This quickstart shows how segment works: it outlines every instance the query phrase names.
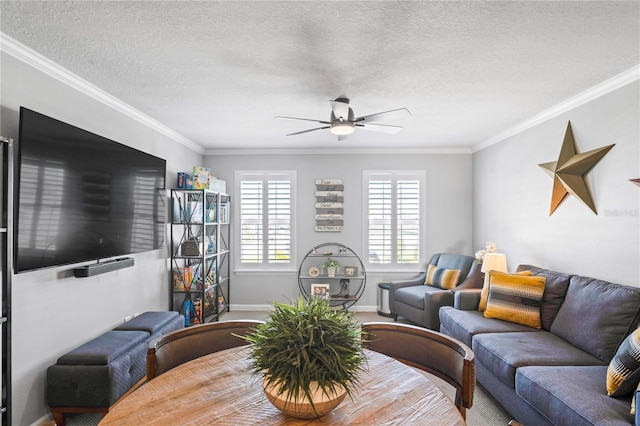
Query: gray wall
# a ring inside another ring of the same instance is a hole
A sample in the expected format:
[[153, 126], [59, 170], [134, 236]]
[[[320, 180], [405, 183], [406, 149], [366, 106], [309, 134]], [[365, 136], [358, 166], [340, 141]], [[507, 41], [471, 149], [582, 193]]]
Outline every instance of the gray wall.
[[[267, 155], [205, 156], [205, 164], [212, 168], [212, 173], [227, 182], [227, 192], [233, 195], [235, 186], [234, 177], [235, 170], [295, 170], [297, 174], [296, 210], [297, 214], [296, 231], [297, 235], [296, 260], [293, 267], [296, 271], [305, 254], [316, 245], [325, 242], [337, 242], [350, 246], [361, 258], [364, 253], [362, 181], [363, 170], [426, 170], [426, 229], [422, 263], [409, 271], [383, 271], [367, 268], [367, 286], [360, 300], [353, 308], [361, 310], [375, 310], [377, 282], [415, 275], [433, 253], [444, 251], [471, 254], [473, 250], [471, 239], [472, 208], [471, 183], [472, 166], [470, 154], [413, 154], [409, 155], [353, 154], [340, 155], [312, 154], [308, 155]], [[232, 274], [230, 299], [232, 309], [255, 309], [255, 305], [269, 305], [273, 300], [288, 301], [298, 293], [296, 273]], [[336, 233], [314, 232], [315, 180], [319, 178], [342, 178], [345, 186], [345, 210], [343, 231]], [[233, 220], [237, 224], [238, 208], [232, 208]], [[232, 232], [232, 245], [238, 240], [236, 227]]]
[[[345, 155], [211, 156], [206, 158], [147, 126], [2, 51], [1, 61], [0, 134], [18, 140], [19, 107], [23, 106], [163, 158], [167, 159], [167, 187], [173, 187], [176, 171], [190, 170], [195, 164], [207, 164], [233, 188], [234, 170], [296, 169], [298, 185], [297, 261], [301, 260], [312, 245], [327, 241], [343, 242], [362, 254], [362, 170], [425, 169], [427, 173], [426, 204], [427, 231], [424, 246], [424, 257], [438, 251], [472, 252], [471, 235], [471, 154], [415, 155]], [[134, 313], [168, 308], [168, 252], [164, 249], [134, 255], [136, 266], [91, 278], [77, 279], [70, 276], [70, 266], [13, 275], [12, 314], [12, 370], [13, 424], [31, 424], [49, 413], [43, 393], [46, 370], [59, 356], [122, 322], [123, 318]], [[276, 275], [262, 274], [232, 276], [231, 306], [250, 309], [278, 300], [289, 300], [298, 293], [296, 275], [291, 273]], [[340, 177], [345, 180], [347, 200], [344, 232], [336, 234], [314, 233], [314, 180], [320, 177]], [[386, 279], [414, 275], [416, 271], [390, 271], [370, 274], [368, 287], [359, 304], [364, 309], [376, 309], [376, 283]]]
[[[135, 267], [89, 278], [77, 279], [69, 275], [70, 266], [13, 275], [12, 310], [12, 371], [13, 425], [29, 425], [48, 413], [44, 397], [45, 369], [64, 353], [122, 322], [125, 316], [149, 310], [166, 310], [168, 306], [167, 250], [163, 249], [134, 255]], [[193, 151], [127, 116], [2, 52], [1, 63], [0, 134], [18, 140], [19, 107], [24, 106], [157, 156], [167, 160], [167, 187], [173, 187], [177, 170], [187, 170], [202, 161], [202, 155]]]
[[[474, 246], [480, 248], [489, 240], [497, 243], [499, 251], [507, 255], [509, 269], [513, 270], [519, 263], [527, 263], [554, 270], [594, 277], [634, 286], [640, 286], [640, 188], [628, 180], [640, 177], [639, 85], [637, 81], [474, 154], [473, 192], [474, 196], [473, 214]], [[557, 161], [569, 119], [570, 119], [579, 153], [615, 143], [615, 147], [587, 174], [598, 213], [594, 213], [575, 197], [570, 196], [549, 216], [552, 180], [537, 164]]]
[[[202, 156], [158, 132], [2, 52], [1, 63], [0, 134], [17, 139], [19, 106], [27, 107], [166, 159], [168, 188], [173, 186], [176, 171], [190, 170], [194, 164], [205, 164], [228, 183], [229, 192], [233, 194], [235, 170], [297, 170], [297, 233], [296, 266], [308, 250], [315, 245], [329, 240], [346, 244], [363, 254], [362, 211], [362, 170], [426, 170], [426, 233], [423, 263], [433, 253], [442, 251], [472, 253], [491, 239], [507, 256], [510, 270], [523, 262], [557, 270], [587, 275], [636, 286], [640, 285], [640, 189], [627, 179], [640, 177], [639, 86], [637, 82], [474, 154], [348, 155], [272, 155]], [[81, 280], [69, 277], [67, 266], [13, 276], [13, 369], [13, 424], [31, 424], [48, 413], [44, 399], [44, 371], [58, 356], [116, 325], [131, 313], [167, 308], [167, 250], [160, 250], [134, 255], [136, 267]], [[580, 153], [612, 143], [617, 144], [588, 175], [599, 214], [595, 215], [574, 197], [569, 197], [552, 216], [548, 215], [552, 181], [536, 164], [557, 160], [567, 122], [571, 120]], [[253, 308], [278, 300], [288, 300], [298, 293], [295, 273], [282, 274], [232, 274], [231, 308]], [[316, 233], [313, 229], [313, 196], [315, 178], [344, 178], [346, 198], [345, 227], [342, 233]], [[419, 268], [414, 271], [369, 271], [368, 286], [356, 309], [373, 309], [376, 304], [376, 282], [414, 274]], [[236, 243], [235, 227], [232, 244]]]

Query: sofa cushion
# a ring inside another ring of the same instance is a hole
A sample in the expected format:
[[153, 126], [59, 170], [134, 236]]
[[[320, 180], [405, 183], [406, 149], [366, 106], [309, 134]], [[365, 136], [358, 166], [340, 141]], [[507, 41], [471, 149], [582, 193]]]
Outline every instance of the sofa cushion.
[[541, 329], [540, 314], [540, 305], [546, 281], [544, 277], [536, 276], [526, 276], [514, 274], [507, 274], [491, 271], [489, 291], [486, 308], [483, 315], [488, 318], [495, 318], [532, 327], [537, 329]]
[[576, 365], [604, 365], [599, 359], [577, 348], [550, 332], [541, 331], [539, 332], [520, 332], [481, 334], [474, 336], [472, 343], [472, 349], [475, 355], [475, 361], [481, 363], [503, 382], [511, 387], [515, 387], [515, 372], [518, 367], [534, 365], [545, 366]]
[[439, 313], [441, 324], [441, 331], [461, 341], [471, 347], [473, 335], [488, 333], [523, 332], [539, 332], [540, 330], [514, 323], [495, 319], [491, 319], [483, 317], [483, 312], [459, 310], [449, 306], [441, 307]]
[[607, 369], [606, 384], [608, 396], [616, 397], [631, 394], [636, 388], [640, 379], [640, 329], [636, 329], [631, 335], [627, 336], [616, 352]]
[[142, 331], [125, 331], [116, 330], [107, 332], [100, 336], [61, 356], [57, 361], [57, 365], [106, 365], [111, 363], [118, 358], [129, 352], [136, 346], [144, 343], [149, 333]]
[[572, 276], [569, 285], [565, 299], [551, 327], [550, 331], [566, 340], [577, 347], [593, 355], [608, 364], [614, 355], [617, 349], [627, 335], [638, 326], [638, 312], [640, 308], [640, 288], [629, 287], [581, 276]]
[[621, 398], [611, 398], [606, 396], [605, 378], [606, 374], [606, 366], [571, 366], [553, 367], [527, 366], [518, 369], [516, 375], [516, 393], [531, 404], [553, 423], [557, 425], [628, 425], [633, 424], [634, 418], [629, 412], [631, 397]]
[[545, 288], [541, 304], [541, 308], [540, 312], [542, 329], [549, 330], [564, 300], [567, 290], [569, 282], [569, 275], [548, 270], [530, 265], [519, 265], [517, 269], [517, 273], [528, 271], [535, 276], [544, 276], [546, 280]]
[[444, 290], [437, 287], [422, 285], [412, 286], [400, 288], [394, 291], [395, 301], [403, 303], [418, 309], [425, 310], [425, 293], [440, 292], [446, 291], [451, 292], [448, 290]]
[[424, 284], [445, 289], [450, 289], [454, 288], [457, 284], [460, 276], [460, 270], [439, 268], [429, 263]]

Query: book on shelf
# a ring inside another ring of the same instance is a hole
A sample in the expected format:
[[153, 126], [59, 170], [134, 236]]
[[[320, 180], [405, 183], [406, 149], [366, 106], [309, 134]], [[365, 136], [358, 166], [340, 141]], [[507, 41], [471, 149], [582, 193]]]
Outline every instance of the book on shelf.
[[223, 223], [229, 223], [230, 221], [230, 202], [224, 202], [220, 204], [220, 222]]
[[193, 189], [209, 189], [209, 182], [211, 174], [211, 170], [212, 169], [200, 166], [195, 166], [193, 169]]
[[200, 324], [202, 321], [202, 300], [201, 298], [197, 298], [193, 301], [194, 311], [194, 315], [193, 324]]
[[191, 266], [174, 268], [173, 269], [173, 291], [184, 291], [189, 290], [193, 282], [193, 269]]

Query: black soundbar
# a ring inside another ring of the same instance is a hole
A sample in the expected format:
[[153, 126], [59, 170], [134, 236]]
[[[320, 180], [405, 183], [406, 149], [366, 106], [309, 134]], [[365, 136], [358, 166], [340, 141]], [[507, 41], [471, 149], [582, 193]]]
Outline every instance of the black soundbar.
[[134, 258], [119, 258], [112, 260], [88, 265], [74, 269], [73, 271], [76, 278], [80, 278], [89, 277], [129, 267], [134, 266]]

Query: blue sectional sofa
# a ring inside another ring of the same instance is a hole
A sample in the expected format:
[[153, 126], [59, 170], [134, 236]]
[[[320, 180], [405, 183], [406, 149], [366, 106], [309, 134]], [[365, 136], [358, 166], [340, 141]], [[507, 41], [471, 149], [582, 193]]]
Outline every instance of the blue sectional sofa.
[[608, 365], [625, 338], [638, 327], [640, 318], [640, 288], [625, 286], [582, 276], [559, 273], [528, 265], [520, 265], [518, 271], [531, 271], [532, 275], [547, 277], [540, 308], [541, 329], [537, 329], [495, 318], [487, 318], [477, 309], [480, 298], [480, 290], [455, 291], [454, 306], [440, 308], [440, 331], [465, 343], [474, 350], [478, 382], [517, 420], [526, 425], [633, 425], [636, 419], [630, 414], [631, 394], [616, 398], [607, 396], [606, 378]]

